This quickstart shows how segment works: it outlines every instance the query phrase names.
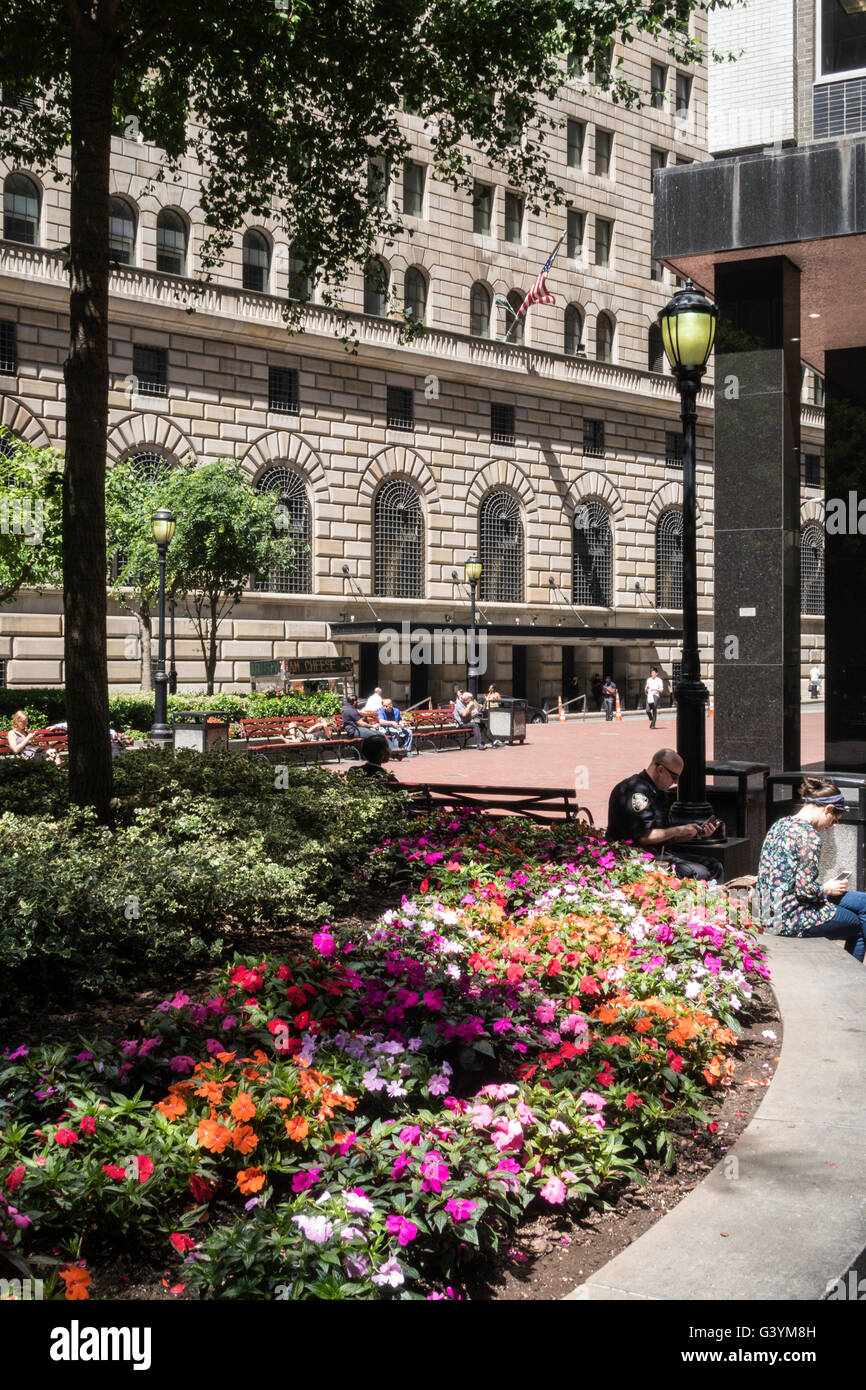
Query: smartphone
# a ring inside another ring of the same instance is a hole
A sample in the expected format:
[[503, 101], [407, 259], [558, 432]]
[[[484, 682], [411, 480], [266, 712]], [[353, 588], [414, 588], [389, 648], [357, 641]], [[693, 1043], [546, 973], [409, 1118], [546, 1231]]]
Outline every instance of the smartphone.
[[850, 879], [853, 871], [848, 868], [841, 868], [836, 871], [836, 877], [840, 879]]

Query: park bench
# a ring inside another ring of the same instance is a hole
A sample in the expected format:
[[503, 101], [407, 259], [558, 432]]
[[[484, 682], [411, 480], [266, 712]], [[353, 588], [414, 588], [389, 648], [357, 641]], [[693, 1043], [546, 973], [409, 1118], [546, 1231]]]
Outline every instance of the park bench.
[[[52, 749], [63, 762], [68, 756], [68, 739], [66, 731], [51, 731], [45, 730], [40, 733], [40, 737], [29, 746], [47, 750]], [[0, 756], [7, 757], [13, 757], [8, 741], [7, 736], [4, 731], [0, 736]]]
[[542, 824], [552, 824], [581, 819], [594, 826], [593, 817], [588, 808], [577, 805], [574, 788], [537, 788], [471, 785], [462, 785], [458, 788], [445, 784], [426, 784], [428, 809], [469, 807], [481, 810], [496, 818], [518, 816]]
[[472, 730], [458, 728], [454, 722], [453, 711], [448, 708], [433, 708], [435, 709], [413, 711], [410, 717], [415, 747], [420, 748], [427, 746], [438, 752], [444, 747], [451, 746], [465, 747], [472, 736]]
[[240, 721], [242, 737], [246, 740], [248, 751], [262, 755], [271, 764], [288, 763], [298, 765], [321, 764], [329, 761], [340, 762], [344, 757], [350, 760], [359, 759], [362, 740], [339, 736], [339, 729], [334, 729], [335, 736], [323, 739], [314, 739], [285, 742], [279, 736], [288, 734], [292, 724], [305, 729], [318, 722], [320, 716], [282, 716], [269, 718], [248, 718]]

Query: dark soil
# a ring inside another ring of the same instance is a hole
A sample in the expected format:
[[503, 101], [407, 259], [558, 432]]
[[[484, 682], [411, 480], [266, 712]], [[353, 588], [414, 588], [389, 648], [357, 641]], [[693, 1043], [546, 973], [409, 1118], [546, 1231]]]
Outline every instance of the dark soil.
[[[464, 1296], [476, 1301], [525, 1300], [557, 1300], [581, 1283], [642, 1234], [690, 1192], [737, 1141], [757, 1109], [778, 1063], [782, 1034], [779, 1012], [768, 984], [756, 992], [756, 1018], [744, 1030], [734, 1055], [734, 1081], [720, 1090], [707, 1107], [715, 1131], [683, 1129], [673, 1137], [678, 1166], [669, 1173], [660, 1162], [647, 1162], [644, 1186], [625, 1182], [600, 1195], [598, 1204], [576, 1219], [554, 1212], [531, 1216], [520, 1225], [508, 1245], [469, 1281]], [[0, 1051], [6, 1047], [70, 1044], [99, 1036], [121, 1037], [148, 1018], [157, 1003], [178, 987], [177, 967], [163, 990], [146, 990], [117, 1002], [101, 1001], [67, 1012], [33, 1012], [0, 1020]], [[179, 1301], [194, 1297], [185, 1291], [179, 1266], [155, 1265], [151, 1252], [113, 1251], [92, 1251], [87, 1263], [94, 1277], [92, 1296], [98, 1299]], [[302, 947], [310, 941], [308, 928], [244, 934], [231, 943], [239, 953], [256, 955]], [[204, 994], [216, 979], [220, 966], [196, 972], [184, 985], [192, 996]], [[344, 918], [339, 925], [353, 930], [367, 926], [367, 918]], [[764, 1038], [765, 1029], [774, 1032], [775, 1038]]]

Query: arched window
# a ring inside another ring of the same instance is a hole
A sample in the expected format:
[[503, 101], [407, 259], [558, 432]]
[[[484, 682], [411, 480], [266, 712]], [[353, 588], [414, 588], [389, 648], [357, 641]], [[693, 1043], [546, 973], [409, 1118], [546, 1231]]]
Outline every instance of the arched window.
[[523, 527], [519, 502], [510, 492], [491, 491], [482, 501], [479, 517], [480, 543], [480, 557], [483, 565], [480, 586], [482, 601], [519, 603], [523, 601], [524, 553]]
[[406, 272], [404, 286], [404, 303], [406, 312], [418, 323], [424, 323], [426, 318], [427, 296], [427, 281], [423, 271], [418, 267], [410, 267]]
[[[121, 463], [130, 465], [141, 479], [151, 483], [156, 481], [160, 474], [173, 466], [173, 461], [154, 450], [146, 449], [125, 455]], [[112, 572], [114, 577], [119, 576], [126, 567], [129, 557], [127, 552], [118, 549], [113, 553]]]
[[503, 307], [503, 320], [502, 335], [508, 343], [516, 345], [524, 345], [525, 319], [516, 317], [525, 297], [519, 290], [511, 290], [507, 296], [507, 301], [514, 314], [507, 314]]
[[4, 185], [4, 239], [35, 246], [39, 241], [40, 198], [38, 187], [32, 179], [22, 174], [11, 174], [6, 179]]
[[647, 370], [651, 372], [663, 373], [667, 370], [661, 329], [656, 322], [649, 326], [647, 338], [648, 362]]
[[801, 611], [804, 615], [822, 615], [824, 611], [824, 536], [822, 527], [816, 523], [810, 523], [804, 528], [801, 536], [800, 549]]
[[136, 218], [133, 209], [123, 198], [111, 198], [109, 208], [109, 259], [122, 265], [133, 265], [135, 256]]
[[307, 268], [306, 256], [302, 247], [294, 242], [289, 249], [289, 268], [288, 291], [290, 298], [304, 302], [310, 301], [312, 295], [312, 278]]
[[600, 313], [597, 318], [596, 329], [596, 360], [608, 363], [613, 361], [614, 326], [610, 317], [605, 313]]
[[273, 568], [267, 576], [256, 577], [255, 588], [259, 591], [287, 593], [308, 593], [312, 592], [311, 569], [311, 509], [303, 477], [292, 469], [282, 466], [268, 467], [255, 483], [255, 491], [272, 497], [275, 505], [276, 526], [280, 534], [295, 542], [295, 552], [290, 566]]
[[470, 297], [470, 335], [476, 337], [485, 339], [490, 337], [491, 296], [485, 285], [480, 282], [475, 282], [472, 287]]
[[402, 598], [422, 598], [424, 594], [424, 534], [423, 515], [417, 490], [402, 478], [384, 484], [376, 496], [374, 508], [374, 593], [379, 596]]
[[682, 513], [677, 509], [668, 509], [659, 517], [656, 529], [656, 602], [660, 609], [681, 609], [683, 602], [683, 536]]
[[1, 465], [3, 460], [11, 461], [14, 457], [20, 439], [4, 426], [0, 432], [0, 486], [10, 486], [17, 485], [18, 477], [17, 469], [5, 468]]
[[364, 313], [381, 317], [386, 317], [390, 280], [389, 269], [384, 262], [377, 258], [373, 258], [367, 262], [364, 272]]
[[583, 320], [580, 310], [576, 305], [571, 304], [566, 307], [564, 318], [564, 354], [569, 355], [576, 355], [582, 350]]
[[186, 274], [188, 234], [186, 220], [177, 212], [170, 210], [164, 210], [159, 213], [157, 224], [157, 269], [162, 272], [182, 276]]
[[576, 511], [574, 519], [573, 580], [573, 601], [575, 605], [612, 606], [613, 545], [609, 513], [606, 507], [597, 501], [590, 501], [581, 504]]
[[270, 269], [270, 244], [262, 232], [250, 228], [244, 233], [242, 257], [243, 263], [243, 285], [244, 289], [260, 292], [268, 292]]

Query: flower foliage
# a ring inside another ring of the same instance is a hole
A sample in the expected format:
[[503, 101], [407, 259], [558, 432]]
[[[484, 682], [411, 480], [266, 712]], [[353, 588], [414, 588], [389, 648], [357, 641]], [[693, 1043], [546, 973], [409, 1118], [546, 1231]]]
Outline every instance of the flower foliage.
[[[648, 1153], [673, 1160], [671, 1137], [679, 1121], [705, 1121], [706, 1097], [729, 1080], [738, 1022], [767, 966], [749, 922], [728, 922], [723, 894], [697, 903], [688, 885], [667, 877], [645, 859], [572, 825], [553, 832], [511, 821], [498, 826], [478, 816], [439, 816], [380, 848], [379, 866], [423, 879], [363, 932], [321, 928], [306, 951], [235, 960], [210, 998], [195, 1000], [182, 989], [159, 1006], [149, 1034], [74, 1052], [18, 1049], [0, 1064], [4, 1131], [0, 1144], [0, 1243], [28, 1258], [47, 1242], [86, 1257], [73, 1233], [94, 1230], [102, 1240], [129, 1233], [182, 1262], [184, 1284], [220, 1298], [405, 1298], [453, 1296], [473, 1255], [497, 1250], [530, 1205], [572, 1211], [616, 1177], [633, 1174]], [[76, 1275], [65, 1297], [86, 1297], [88, 1289]]]

